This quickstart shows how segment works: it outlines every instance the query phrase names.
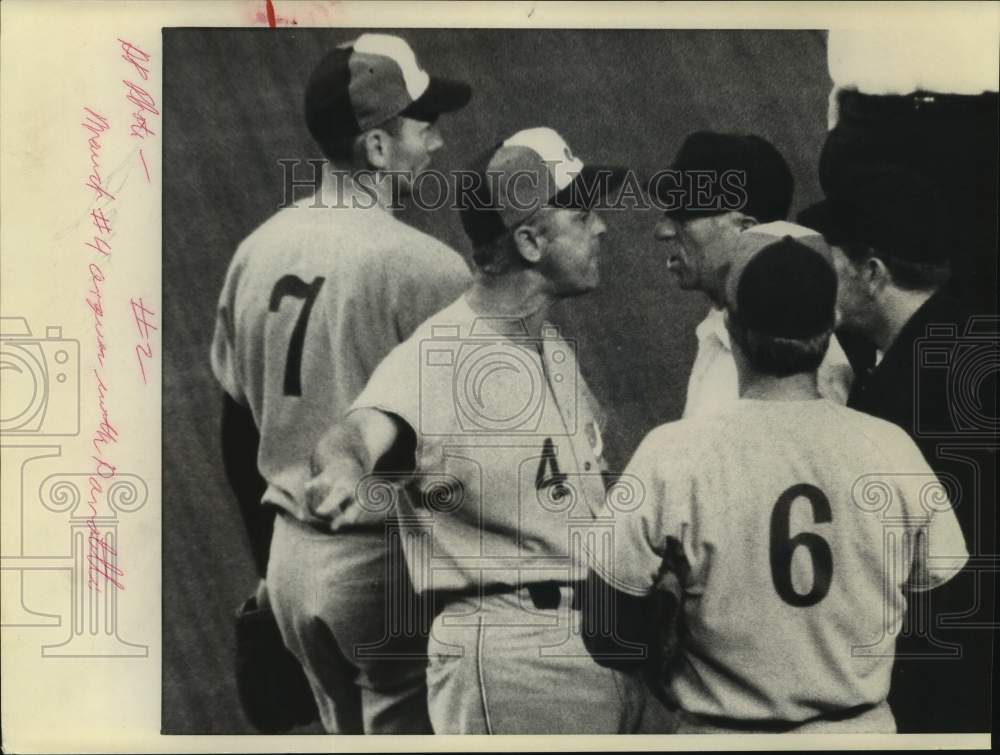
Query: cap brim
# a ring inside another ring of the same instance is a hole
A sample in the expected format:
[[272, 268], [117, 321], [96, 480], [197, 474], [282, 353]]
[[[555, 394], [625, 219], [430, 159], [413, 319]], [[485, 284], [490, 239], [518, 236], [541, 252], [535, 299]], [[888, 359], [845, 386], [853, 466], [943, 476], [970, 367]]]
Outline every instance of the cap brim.
[[597, 166], [585, 165], [572, 182], [550, 199], [548, 204], [554, 207], [576, 209], [590, 209], [596, 205], [606, 207], [609, 196], [620, 188], [628, 173], [626, 168], [619, 166]]
[[464, 82], [443, 78], [431, 77], [428, 87], [423, 94], [399, 114], [416, 120], [431, 121], [441, 114], [455, 111], [465, 106], [471, 98], [471, 87]]
[[[692, 218], [713, 216], [723, 214], [729, 211], [715, 208], [690, 208], [684, 202], [675, 207], [677, 193], [679, 192], [686, 197], [685, 189], [666, 179], [662, 170], [650, 175], [644, 176], [643, 185], [647, 195], [655, 199], [658, 204], [666, 208], [663, 214], [669, 218], [680, 221]], [[684, 168], [677, 166], [681, 164], [675, 162], [665, 172], [683, 172]]]

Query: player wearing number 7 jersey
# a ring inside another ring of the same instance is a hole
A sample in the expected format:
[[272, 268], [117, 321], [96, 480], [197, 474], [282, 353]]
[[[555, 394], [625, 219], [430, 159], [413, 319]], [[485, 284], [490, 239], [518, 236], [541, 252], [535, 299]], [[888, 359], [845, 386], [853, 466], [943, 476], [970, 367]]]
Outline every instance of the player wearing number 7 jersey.
[[[258, 545], [258, 568], [267, 567], [267, 592], [285, 643], [304, 666], [326, 730], [341, 733], [423, 733], [428, 731], [424, 683], [425, 658], [418, 638], [379, 656], [361, 657], [356, 646], [377, 643], [386, 634], [386, 594], [405, 595], [409, 583], [404, 574], [387, 575], [387, 550], [380, 522], [358, 523], [346, 517], [317, 524], [303, 504], [310, 455], [318, 439], [352, 403], [382, 358], [429, 316], [454, 299], [470, 282], [468, 266], [454, 250], [394, 218], [389, 209], [409, 189], [443, 142], [435, 124], [437, 115], [463, 107], [471, 93], [466, 84], [429, 77], [404, 39], [388, 35], [366, 34], [326, 55], [311, 75], [305, 97], [307, 126], [329, 160], [319, 193], [278, 212], [243, 241], [231, 263], [220, 299], [212, 357], [213, 370], [228, 395], [229, 416], [251, 415], [242, 421], [248, 435], [260, 429], [256, 464], [265, 482], [263, 507], [278, 511], [268, 560], [266, 535]], [[238, 434], [224, 427], [224, 438], [239, 444]]]
[[[718, 416], [688, 419], [658, 427], [645, 438], [625, 472], [643, 483], [646, 501], [616, 521], [613, 558], [595, 565], [595, 572], [617, 592], [619, 606], [641, 599], [672, 574], [680, 607], [679, 653], [663, 681], [680, 712], [679, 733], [796, 732], [895, 732], [895, 722], [886, 702], [897, 634], [907, 605], [901, 588], [929, 589], [950, 580], [968, 559], [964, 541], [947, 496], [910, 438], [896, 426], [820, 398], [815, 375], [835, 320], [836, 279], [822, 238], [799, 226], [776, 222], [743, 233], [726, 284], [727, 324], [737, 362], [741, 399]], [[644, 641], [641, 627], [619, 625], [619, 639]]]

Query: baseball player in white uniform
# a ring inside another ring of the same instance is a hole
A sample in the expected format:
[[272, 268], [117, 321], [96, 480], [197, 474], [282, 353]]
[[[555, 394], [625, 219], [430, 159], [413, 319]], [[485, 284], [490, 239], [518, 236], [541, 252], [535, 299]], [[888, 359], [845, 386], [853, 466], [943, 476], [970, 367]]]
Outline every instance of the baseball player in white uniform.
[[[759, 226], [742, 233], [726, 287], [727, 323], [739, 372], [740, 399], [716, 415], [682, 420], [656, 428], [644, 439], [624, 475], [642, 482], [646, 500], [616, 519], [614, 557], [596, 567], [605, 582], [627, 596], [646, 597], [667, 570], [674, 576], [680, 611], [680, 651], [665, 681], [680, 712], [679, 733], [796, 732], [895, 732], [895, 722], [886, 702], [897, 634], [906, 608], [903, 584], [926, 590], [950, 579], [967, 561], [965, 544], [949, 500], [913, 442], [899, 427], [838, 405], [818, 394], [816, 372], [834, 324], [836, 280], [822, 237], [774, 236]], [[622, 637], [640, 636], [634, 628], [622, 627]]]
[[[712, 301], [712, 308], [697, 328], [698, 350], [689, 379], [683, 417], [701, 416], [717, 411], [738, 398], [737, 374], [728, 333], [724, 323], [724, 282], [732, 251], [739, 233], [757, 224], [781, 221], [787, 217], [793, 195], [793, 178], [785, 160], [775, 147], [759, 136], [702, 131], [690, 134], [682, 144], [671, 168], [681, 175], [722, 176], [736, 172], [741, 181], [743, 201], [739, 209], [726, 209], [729, 205], [723, 202], [726, 183], [718, 178], [703, 196], [696, 194], [685, 197], [684, 203], [670, 202], [669, 192], [676, 191], [671, 181], [658, 181], [654, 187], [669, 208], [655, 228], [655, 237], [669, 247], [668, 268], [683, 290], [702, 291]], [[820, 394], [841, 404], [846, 402], [853, 375], [849, 361], [834, 336], [818, 372]]]
[[[411, 635], [378, 653], [358, 654], [356, 646], [378, 643], [386, 633], [387, 595], [404, 595], [409, 588], [405, 573], [387, 573], [387, 549], [381, 522], [334, 518], [317, 523], [303, 503], [310, 456], [319, 438], [352, 403], [382, 358], [429, 316], [452, 300], [471, 283], [467, 265], [455, 251], [394, 218], [388, 207], [426, 166], [443, 141], [433, 122], [437, 115], [464, 106], [471, 94], [466, 84], [428, 77], [403, 39], [387, 35], [365, 34], [327, 55], [312, 73], [305, 96], [307, 125], [330, 161], [319, 198], [310, 197], [278, 212], [243, 241], [230, 265], [219, 303], [211, 366], [231, 401], [250, 412], [261, 437], [256, 463], [267, 484], [262, 503], [278, 510], [267, 570], [267, 593], [285, 642], [306, 670], [326, 731], [344, 733], [417, 733], [429, 731], [424, 686], [425, 659], [419, 636]], [[362, 186], [353, 180], [360, 170], [375, 179]]]
[[[577, 584], [586, 576], [578, 540], [602, 506], [604, 469], [597, 407], [578, 369], [574, 350], [544, 318], [550, 302], [591, 292], [599, 283], [598, 252], [605, 225], [581, 197], [597, 199], [623, 177], [623, 171], [586, 167], [553, 129], [533, 128], [516, 133], [491, 151], [477, 169], [480, 182], [467, 200], [463, 221], [475, 248], [476, 275], [472, 290], [429, 320], [382, 362], [345, 421], [317, 449], [311, 493], [317, 515], [358, 516], [394, 504], [408, 541], [407, 558], [416, 590], [433, 598], [434, 610], [427, 675], [430, 713], [435, 734], [609, 733], [635, 731], [646, 704], [645, 690], [638, 677], [599, 667], [587, 654], [580, 637]], [[370, 476], [376, 461], [390, 453], [400, 461], [393, 479], [409, 481], [410, 496], [374, 496], [381, 476]]]

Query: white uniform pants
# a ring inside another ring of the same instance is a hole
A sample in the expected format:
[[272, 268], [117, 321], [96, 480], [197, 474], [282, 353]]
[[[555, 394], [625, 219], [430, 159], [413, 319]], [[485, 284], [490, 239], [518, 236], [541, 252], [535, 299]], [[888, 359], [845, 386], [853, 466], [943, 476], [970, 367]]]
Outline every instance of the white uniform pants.
[[572, 589], [563, 587], [559, 608], [537, 609], [526, 589], [511, 593], [464, 599], [450, 603], [432, 623], [427, 678], [431, 721], [436, 734], [560, 734], [670, 732], [674, 722], [636, 674], [626, 674], [599, 666], [590, 656], [580, 636], [580, 611], [571, 609]]
[[387, 562], [386, 536], [380, 530], [324, 533], [301, 523], [285, 513], [277, 515], [267, 574], [268, 594], [286, 645], [302, 664], [312, 688], [325, 730], [332, 733], [430, 733], [426, 697], [426, 629], [422, 634], [409, 631], [417, 622], [414, 597], [402, 556], [396, 552]]

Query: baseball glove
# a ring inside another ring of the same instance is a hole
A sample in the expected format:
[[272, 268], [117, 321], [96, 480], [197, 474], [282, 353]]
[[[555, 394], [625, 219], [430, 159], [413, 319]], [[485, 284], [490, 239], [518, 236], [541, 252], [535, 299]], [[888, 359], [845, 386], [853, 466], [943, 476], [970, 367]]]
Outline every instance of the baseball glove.
[[278, 734], [287, 732], [294, 727], [308, 724], [318, 719], [318, 711], [309, 683], [299, 662], [286, 647], [271, 608], [258, 606], [256, 596], [250, 596], [235, 613], [236, 651], [236, 683], [241, 704], [250, 723], [260, 732], [266, 734]]

